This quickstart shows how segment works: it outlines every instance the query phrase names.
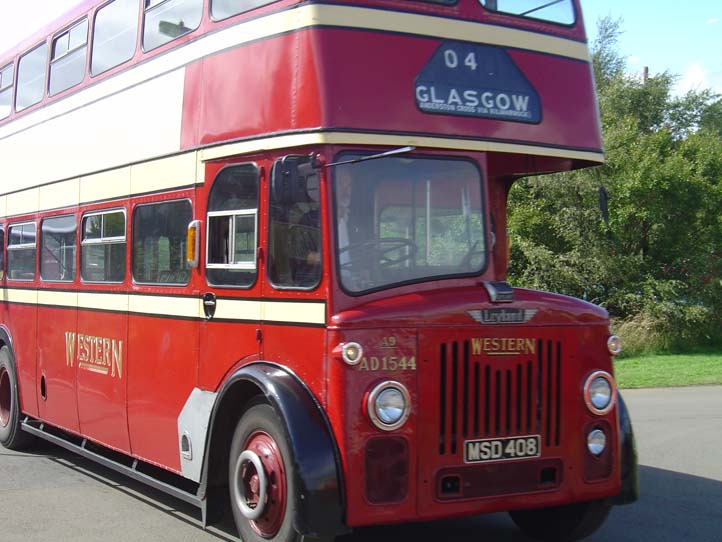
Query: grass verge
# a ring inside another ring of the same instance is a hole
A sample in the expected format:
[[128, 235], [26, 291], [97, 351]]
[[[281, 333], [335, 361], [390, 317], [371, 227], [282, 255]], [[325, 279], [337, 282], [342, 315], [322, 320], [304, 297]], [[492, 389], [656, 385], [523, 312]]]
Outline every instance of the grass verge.
[[618, 359], [615, 363], [615, 374], [618, 386], [622, 388], [643, 388], [722, 384], [722, 351], [678, 354], [650, 355]]

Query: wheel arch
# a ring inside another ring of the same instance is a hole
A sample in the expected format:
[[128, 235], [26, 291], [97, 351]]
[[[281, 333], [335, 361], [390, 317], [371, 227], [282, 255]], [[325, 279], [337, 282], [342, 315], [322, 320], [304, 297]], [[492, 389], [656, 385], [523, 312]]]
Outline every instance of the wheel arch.
[[638, 478], [638, 459], [634, 434], [630, 415], [627, 406], [620, 393], [618, 393], [618, 428], [620, 444], [619, 444], [621, 463], [621, 478], [622, 486], [620, 492], [617, 496], [612, 498], [612, 504], [629, 504], [638, 500], [639, 493]]
[[11, 336], [9, 331], [4, 324], [0, 324], [0, 346], [8, 346], [14, 354], [14, 350]]
[[339, 452], [328, 420], [323, 410], [307, 386], [287, 368], [268, 362], [254, 362], [243, 367], [231, 374], [221, 386], [209, 419], [209, 436], [206, 442], [199, 492], [199, 497], [208, 499], [208, 509], [215, 509], [219, 500], [227, 498], [227, 470], [231, 440], [236, 424], [249, 402], [260, 396], [273, 407], [283, 422], [288, 435], [294, 462], [293, 468], [296, 478], [298, 514], [296, 528], [298, 532], [313, 536], [327, 536], [346, 532], [343, 478]]

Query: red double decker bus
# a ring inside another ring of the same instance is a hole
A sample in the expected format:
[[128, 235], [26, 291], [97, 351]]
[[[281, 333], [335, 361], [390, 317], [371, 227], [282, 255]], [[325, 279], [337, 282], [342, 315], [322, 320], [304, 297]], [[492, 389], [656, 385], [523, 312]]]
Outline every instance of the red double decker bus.
[[523, 531], [543, 540], [583, 538], [601, 524], [611, 506], [636, 500], [636, 454], [629, 416], [614, 384], [612, 358], [620, 350], [604, 309], [569, 297], [509, 287], [506, 281], [508, 258], [505, 211], [508, 191], [518, 177], [592, 166], [603, 161], [594, 84], [578, 0], [363, 0], [357, 1], [93, 0], [0, 57], [0, 223], [2, 286], [0, 309], [0, 444], [15, 449], [40, 436], [198, 506], [208, 524], [229, 505], [243, 541], [331, 537], [358, 526], [508, 511]]

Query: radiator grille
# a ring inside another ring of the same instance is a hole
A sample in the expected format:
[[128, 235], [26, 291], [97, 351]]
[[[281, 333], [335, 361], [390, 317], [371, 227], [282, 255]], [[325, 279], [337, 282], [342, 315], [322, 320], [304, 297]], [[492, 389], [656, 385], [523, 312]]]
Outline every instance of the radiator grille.
[[540, 434], [545, 447], [560, 446], [562, 345], [559, 341], [536, 341], [536, 354], [525, 356], [521, 355], [510, 358], [475, 361], [470, 359], [470, 340], [443, 342], [439, 349], [439, 454], [444, 455], [461, 453], [461, 441], [474, 438], [492, 438], [531, 434]]

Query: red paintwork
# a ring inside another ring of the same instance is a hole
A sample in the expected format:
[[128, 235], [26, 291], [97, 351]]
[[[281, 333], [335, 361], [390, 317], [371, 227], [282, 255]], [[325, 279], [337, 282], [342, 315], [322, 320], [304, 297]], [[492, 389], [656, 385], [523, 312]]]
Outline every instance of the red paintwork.
[[[509, 54], [543, 98], [543, 118], [539, 125], [424, 113], [417, 109], [413, 95], [414, 80], [443, 40], [339, 29], [315, 29], [285, 35], [215, 55], [193, 64], [187, 73], [185, 88], [187, 97], [183, 120], [183, 147], [187, 148], [239, 138], [257, 137], [262, 134], [323, 128], [342, 130], [379, 131], [496, 140], [504, 142], [515, 141], [600, 152], [601, 144], [592, 76], [589, 65], [582, 62], [512, 49]], [[549, 158], [522, 162], [517, 158], [510, 161], [497, 161], [492, 172], [495, 176], [568, 169], [574, 165], [570, 160]], [[254, 86], [247, 83], [248, 73], [261, 80]], [[273, 70], [259, 70], [259, 66], [275, 66]], [[578, 115], [579, 110], [590, 111], [591, 115]], [[232, 103], [233, 107], [218, 106]]]
[[[352, 340], [365, 346], [369, 355], [383, 355], [378, 346], [384, 336], [395, 335], [404, 346], [400, 349], [417, 355], [417, 372], [360, 372], [337, 359], [331, 359], [329, 366], [329, 383], [344, 382], [329, 388], [329, 415], [336, 431], [348, 475], [364, 471], [364, 443], [381, 432], [371, 426], [361, 406], [364, 395], [377, 383], [387, 378], [400, 380], [411, 390], [417, 408], [405, 426], [394, 434], [403, 434], [417, 454], [409, 464], [412, 480], [408, 497], [400, 503], [373, 505], [366, 502], [363, 494], [349, 494], [348, 523], [354, 525], [441, 518], [498, 511], [531, 506], [545, 506], [615, 494], [619, 489], [618, 461], [609, 480], [587, 484], [573, 472], [583, 472], [585, 454], [583, 428], [596, 418], [584, 408], [581, 387], [587, 376], [598, 368], [612, 373], [611, 359], [606, 352], [606, 340], [609, 334], [606, 312], [597, 306], [564, 296], [516, 289], [515, 308], [535, 308], [539, 311], [529, 324], [480, 326], [469, 317], [466, 311], [490, 306], [486, 290], [475, 281], [467, 281], [467, 286], [444, 289], [416, 285], [416, 291], [357, 305], [351, 309], [335, 314], [332, 320], [340, 331], [330, 335], [329, 346]], [[460, 454], [440, 458], [438, 454], [438, 416], [439, 384], [432, 345], [451, 340], [456, 337], [524, 337], [560, 340], [570, 351], [565, 353], [561, 384], [561, 409], [564, 414], [562, 447], [544, 451], [543, 459], [561, 459], [565, 465], [561, 489], [552, 493], [494, 496], [482, 499], [441, 501], [435, 497], [435, 474], [442, 469], [459, 467], [463, 462]], [[615, 427], [616, 410], [604, 417]]]
[[[606, 345], [608, 322], [606, 311], [582, 301], [546, 293], [516, 289], [513, 307], [538, 311], [529, 324], [485, 326], [475, 323], [466, 312], [491, 307], [483, 282], [507, 278], [506, 198], [513, 179], [523, 174], [565, 170], [589, 164], [561, 158], [418, 148], [417, 152], [474, 159], [483, 174], [487, 232], [496, 224], [496, 246], [481, 276], [430, 281], [351, 298], [340, 289], [333, 264], [334, 247], [328, 169], [321, 178], [324, 273], [320, 285], [311, 291], [276, 290], [267, 280], [264, 257], [259, 257], [257, 280], [249, 289], [208, 286], [203, 267], [192, 271], [188, 287], [163, 287], [133, 283], [129, 255], [123, 284], [85, 284], [79, 277], [71, 284], [5, 281], [3, 287], [193, 297], [213, 292], [219, 300], [322, 301], [326, 303], [328, 328], [255, 321], [182, 320], [125, 312], [112, 313], [0, 303], [0, 316], [11, 334], [18, 367], [21, 407], [25, 413], [167, 469], [180, 473], [177, 418], [193, 387], [217, 392], [231, 373], [244, 364], [260, 359], [286, 366], [302, 380], [327, 413], [340, 452], [346, 491], [346, 519], [349, 526], [459, 516], [514, 508], [551, 505], [612, 495], [619, 489], [619, 462], [616, 456], [610, 478], [598, 482], [584, 483], [584, 431], [595, 418], [584, 407], [580, 387], [593, 370], [613, 371]], [[508, 53], [542, 97], [543, 121], [537, 125], [419, 113], [413, 99], [413, 80], [443, 40], [337, 28], [313, 28], [277, 36], [217, 53], [187, 66], [180, 147], [185, 150], [239, 139], [310, 130], [364, 131], [532, 143], [600, 152], [601, 143], [591, 70], [587, 63], [515, 49]], [[564, 357], [559, 389], [552, 381], [549, 389], [560, 394], [562, 443], [545, 449], [542, 459], [563, 465], [559, 490], [459, 500], [437, 498], [437, 473], [463, 471], [460, 453], [439, 456], [439, 345], [443, 342], [508, 337], [550, 340], [562, 342]], [[370, 423], [364, 402], [373, 386], [386, 379], [396, 379], [408, 387], [414, 407], [406, 425], [389, 435], [404, 439], [408, 448], [409, 487], [405, 499], [393, 504], [371, 504], [365, 496], [366, 443], [385, 434]], [[261, 173], [259, 209], [259, 248], [268, 246], [268, 176], [274, 160], [286, 154], [318, 153], [328, 162], [348, 146], [325, 146], [275, 150], [205, 163], [205, 184], [190, 189], [0, 220], [2, 225], [75, 212], [80, 227], [83, 212], [122, 207], [127, 211], [127, 244], [132, 246], [131, 223], [136, 205], [182, 198], [192, 200], [194, 218], [202, 221], [201, 262], [204, 258], [206, 203], [214, 179], [225, 165], [254, 161]], [[350, 3], [505, 25], [584, 42], [583, 25], [567, 28], [483, 11], [476, 0], [461, 0], [454, 6], [396, 0], [367, 0]], [[66, 366], [64, 331], [124, 340], [122, 380]], [[134, 59], [78, 86], [0, 122], [4, 124], [144, 61], [222, 28], [296, 4], [288, 0], [216, 23], [205, 17], [199, 29], [146, 55], [138, 45]], [[379, 346], [388, 335], [397, 338], [399, 351], [416, 359], [416, 370], [364, 371], [347, 365], [333, 352], [342, 341], [360, 341], [369, 355], [382, 356]], [[58, 29], [88, 13], [92, 18], [100, 2], [92, 0], [73, 10]], [[46, 29], [13, 50], [12, 55], [25, 52], [51, 33]], [[40, 375], [45, 375], [48, 399], [39, 398]], [[616, 428], [615, 410], [602, 418]]]

